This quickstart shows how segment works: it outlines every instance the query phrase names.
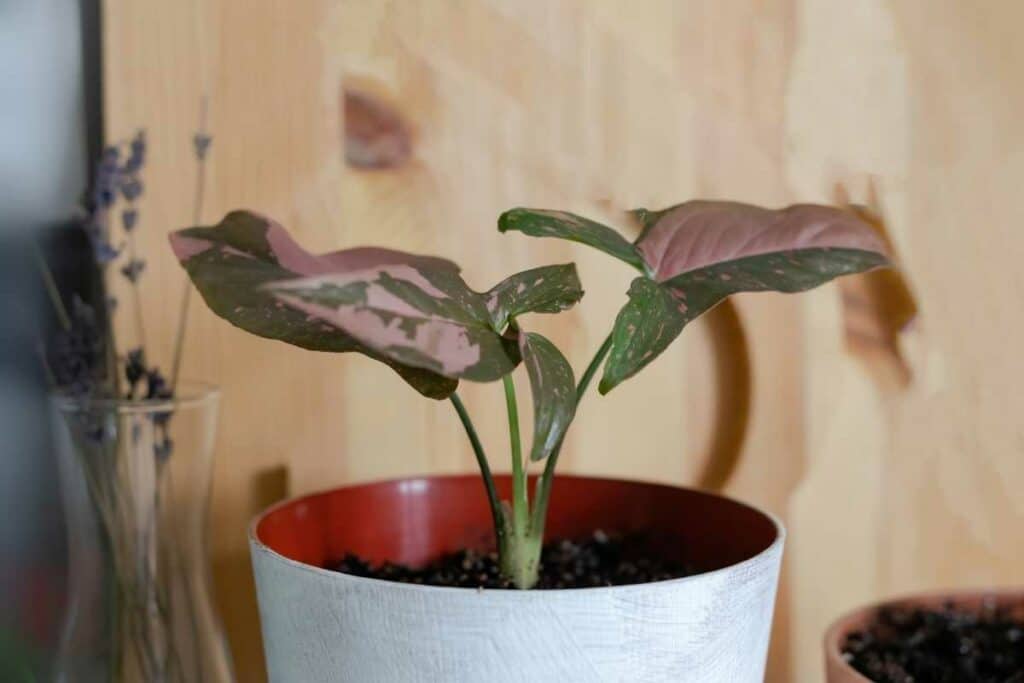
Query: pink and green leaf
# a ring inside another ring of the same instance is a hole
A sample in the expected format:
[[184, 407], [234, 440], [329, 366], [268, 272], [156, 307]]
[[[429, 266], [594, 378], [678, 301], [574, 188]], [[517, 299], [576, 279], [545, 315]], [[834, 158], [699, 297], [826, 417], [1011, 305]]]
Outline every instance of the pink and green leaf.
[[612, 332], [612, 345], [599, 387], [600, 393], [604, 394], [652, 361], [674, 341], [688, 321], [685, 311], [685, 304], [668, 289], [645, 277], [634, 278], [628, 293], [628, 301], [617, 315]]
[[507, 278], [486, 293], [486, 304], [494, 329], [503, 330], [510, 321], [525, 312], [550, 313], [558, 313], [571, 307], [581, 299], [584, 293], [574, 264], [545, 266], [521, 272]]
[[645, 229], [636, 243], [654, 277], [650, 280], [637, 279], [629, 291], [630, 300], [617, 317], [613, 331], [613, 344], [599, 388], [604, 394], [654, 360], [689, 323], [734, 293], [760, 291], [797, 292], [811, 289], [840, 276], [857, 273], [888, 265], [885, 245], [872, 226], [851, 213], [830, 207], [800, 204], [776, 211], [732, 202], [695, 201], [656, 213], [637, 212], [645, 219]]
[[[776, 210], [735, 202], [696, 200], [657, 212], [637, 211], [646, 226], [635, 244], [655, 281], [663, 282], [682, 274], [706, 267], [756, 256], [814, 249], [845, 249], [883, 255], [887, 252], [884, 241], [869, 224], [852, 212], [822, 205], [802, 204]], [[773, 265], [771, 271], [784, 270], [771, 280], [781, 286], [786, 280], [787, 263]], [[748, 266], [757, 267], [753, 261], [744, 261]], [[802, 269], [798, 266], [794, 269], [798, 277]]]
[[318, 255], [303, 250], [276, 222], [249, 212], [232, 212], [217, 227], [190, 228], [171, 236], [173, 249], [213, 312], [251, 333], [315, 350], [362, 353], [389, 365], [421, 393], [438, 399], [452, 394], [459, 378], [492, 382], [512, 371], [521, 360], [516, 336], [502, 334], [510, 317], [531, 311], [550, 312], [570, 307], [582, 294], [574, 265], [552, 266], [514, 275], [486, 295], [471, 290], [459, 274], [458, 265], [443, 259], [378, 248], [358, 248]]
[[813, 288], [841, 275], [856, 273], [888, 265], [885, 243], [870, 224], [851, 212], [820, 205], [795, 205], [777, 211], [735, 202], [692, 201], [661, 211], [634, 210], [645, 227], [633, 245], [611, 227], [565, 212], [514, 208], [499, 219], [499, 231], [516, 230], [532, 236], [553, 236], [588, 244], [633, 265], [645, 274], [632, 282], [627, 303], [620, 312], [614, 326], [612, 347], [600, 386], [603, 394], [641, 369], [663, 352], [688, 323], [733, 293], [755, 291], [795, 292]]
[[470, 290], [456, 274], [428, 277], [420, 270], [422, 280], [388, 266], [352, 272], [303, 278], [271, 283], [267, 287], [280, 302], [347, 333], [363, 345], [401, 364], [427, 369], [447, 377], [464, 378], [476, 381], [493, 381], [511, 372], [518, 363], [518, 354], [513, 342], [492, 329], [482, 296]]
[[322, 255], [310, 254], [297, 245], [282, 227], [267, 218], [248, 212], [237, 211], [229, 214], [217, 226], [191, 228], [171, 234], [172, 247], [211, 310], [238, 327], [259, 336], [279, 340], [311, 350], [331, 352], [359, 352], [389, 365], [420, 393], [432, 398], [446, 398], [457, 387], [456, 380], [419, 367], [400, 364], [366, 347], [345, 332], [280, 303], [266, 287], [271, 283], [291, 278], [347, 269], [377, 266], [403, 266], [458, 273], [458, 267], [454, 263], [441, 259], [376, 248], [358, 248]]
[[554, 344], [540, 334], [521, 332], [519, 336], [519, 348], [528, 373], [533, 400], [534, 420], [534, 433], [530, 456], [531, 462], [546, 459], [560, 443], [574, 416], [576, 407], [575, 382], [571, 366]]
[[618, 314], [613, 330], [613, 343], [599, 388], [602, 395], [638, 372], [657, 357], [675, 339], [685, 326], [733, 293], [762, 291], [797, 292], [813, 288], [839, 276], [861, 272], [888, 264], [885, 257], [879, 253], [850, 249], [811, 248], [750, 257], [704, 267], [660, 283], [644, 278], [635, 279], [629, 291], [629, 301]]
[[635, 246], [614, 229], [586, 218], [568, 212], [540, 209], [517, 208], [504, 212], [499, 218], [498, 226], [499, 232], [518, 231], [530, 236], [539, 237], [554, 237], [581, 243], [595, 248], [615, 257], [639, 270], [644, 271], [645, 267], [642, 257]]

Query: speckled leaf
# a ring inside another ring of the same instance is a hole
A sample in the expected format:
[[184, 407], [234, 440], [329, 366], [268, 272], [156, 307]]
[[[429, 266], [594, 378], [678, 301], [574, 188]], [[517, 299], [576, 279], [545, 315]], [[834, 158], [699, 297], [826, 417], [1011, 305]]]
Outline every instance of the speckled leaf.
[[334, 352], [360, 352], [389, 365], [420, 393], [432, 398], [445, 398], [457, 387], [457, 381], [421, 367], [399, 363], [365, 346], [343, 331], [278, 302], [265, 287], [270, 283], [299, 276], [390, 266], [457, 274], [458, 266], [446, 260], [375, 248], [358, 248], [318, 256], [303, 251], [280, 226], [267, 218], [238, 210], [227, 215], [218, 226], [186, 229], [173, 234], [170, 239], [175, 252], [208, 305], [218, 315], [247, 331], [260, 336], [284, 341], [311, 350]]
[[637, 243], [653, 274], [653, 279], [635, 279], [628, 294], [630, 299], [617, 318], [613, 332], [613, 344], [599, 389], [603, 394], [644, 367], [660, 354], [687, 324], [733, 293], [760, 291], [798, 292], [816, 287], [836, 277], [888, 265], [884, 244], [870, 225], [850, 213], [825, 206], [799, 205], [776, 211], [735, 203], [690, 202], [658, 213], [638, 212], [647, 224]]
[[558, 446], [574, 416], [576, 407], [575, 382], [571, 366], [554, 344], [540, 334], [524, 332], [519, 334], [519, 344], [522, 358], [528, 372], [533, 400], [534, 418], [534, 434], [530, 457], [532, 461], [544, 460]]
[[519, 361], [515, 345], [492, 329], [483, 296], [469, 289], [455, 272], [439, 273], [417, 268], [411, 272], [386, 266], [377, 268], [282, 281], [266, 286], [281, 302], [344, 331], [365, 346], [401, 364], [428, 369], [445, 376], [492, 382], [511, 372]]
[[510, 320], [524, 313], [530, 312], [547, 313], [558, 313], [571, 307], [583, 297], [583, 291], [574, 263], [540, 267], [518, 273], [504, 280], [486, 293], [486, 303], [494, 329], [503, 330]]
[[[869, 224], [851, 212], [828, 206], [805, 204], [774, 210], [736, 202], [698, 200], [684, 203], [659, 212], [637, 211], [645, 226], [636, 246], [648, 267], [652, 279], [661, 282], [700, 268], [753, 256], [817, 248], [858, 250], [878, 254], [886, 254], [884, 242]], [[776, 266], [786, 272], [788, 261]], [[796, 272], [802, 268], [796, 263]], [[775, 278], [776, 283], [785, 278]]]
[[631, 284], [628, 294], [629, 299], [617, 315], [612, 334], [612, 345], [599, 388], [600, 393], [605, 394], [621, 382], [637, 372], [661, 353], [681, 332], [687, 321], [685, 314], [681, 311], [682, 302], [674, 297], [668, 289], [644, 277], [637, 277]]
[[645, 267], [642, 257], [634, 246], [614, 229], [586, 218], [567, 212], [539, 209], [517, 208], [504, 213], [499, 217], [498, 226], [500, 233], [512, 230], [536, 237], [555, 237], [585, 244], [605, 252], [642, 271]]

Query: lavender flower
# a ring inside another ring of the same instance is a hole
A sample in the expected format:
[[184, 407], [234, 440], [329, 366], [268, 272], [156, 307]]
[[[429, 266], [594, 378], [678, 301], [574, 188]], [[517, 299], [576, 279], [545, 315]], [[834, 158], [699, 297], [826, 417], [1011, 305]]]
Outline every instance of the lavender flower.
[[140, 129], [130, 142], [129, 155], [122, 169], [124, 173], [134, 175], [144, 166], [147, 148], [146, 136], [144, 130]]
[[126, 232], [130, 232], [136, 227], [138, 216], [138, 212], [136, 208], [132, 207], [123, 211], [121, 215], [122, 219], [122, 227]]
[[[144, 188], [140, 175], [145, 163], [147, 145], [144, 131], [139, 130], [130, 142], [126, 154], [117, 146], [109, 146], [105, 148], [97, 164], [93, 189], [89, 195], [82, 224], [92, 246], [96, 263], [103, 267], [120, 257], [123, 247], [113, 245], [110, 234], [110, 214], [120, 196], [130, 203], [134, 203], [143, 193]], [[138, 211], [133, 205], [122, 211], [122, 226], [126, 233], [131, 233], [138, 222]]]
[[120, 184], [120, 190], [122, 195], [126, 201], [133, 202], [137, 200], [143, 193], [143, 185], [140, 179], [134, 175], [126, 175], [122, 177]]
[[138, 258], [129, 260], [125, 265], [121, 266], [121, 273], [127, 280], [133, 284], [135, 284], [145, 267], [145, 260]]
[[146, 375], [147, 383], [147, 389], [146, 398], [151, 400], [156, 399], [168, 399], [172, 397], [171, 390], [162, 374], [156, 366], [147, 371]]
[[72, 305], [70, 313], [71, 325], [68, 330], [63, 330], [56, 335], [49, 353], [49, 363], [55, 382], [71, 396], [78, 397], [89, 395], [93, 392], [98, 382], [98, 374], [103, 362], [105, 349], [103, 336], [100, 332], [95, 313], [91, 307], [75, 294], [72, 300]]
[[128, 351], [125, 362], [125, 377], [129, 385], [128, 393], [129, 397], [134, 397], [137, 385], [146, 373], [144, 350], [141, 348], [136, 348]]
[[197, 159], [201, 161], [205, 160], [207, 153], [212, 142], [212, 137], [204, 132], [200, 131], [194, 135], [193, 140], [194, 151]]
[[82, 224], [92, 246], [96, 263], [102, 267], [113, 261], [119, 256], [122, 249], [113, 245], [110, 238], [109, 221], [109, 212], [116, 201], [121, 176], [120, 151], [117, 147], [111, 146], [105, 148], [96, 167], [94, 186], [89, 196]]
[[[173, 442], [168, 432], [172, 411], [153, 412], [152, 418], [155, 427], [159, 434], [154, 445], [154, 450], [157, 460], [162, 463], [170, 457], [173, 451]], [[153, 367], [146, 374], [148, 387], [146, 398], [151, 399], [168, 399], [172, 397], [172, 391], [158, 368]]]
[[93, 213], [110, 208], [116, 200], [116, 188], [121, 171], [119, 165], [120, 152], [118, 148], [110, 146], [104, 149], [100, 160], [97, 164], [95, 182], [92, 195]]
[[124, 248], [123, 244], [116, 247], [102, 237], [102, 233], [98, 231], [91, 231], [87, 230], [91, 240], [95, 260], [98, 265], [105, 266], [114, 261], [119, 257]]

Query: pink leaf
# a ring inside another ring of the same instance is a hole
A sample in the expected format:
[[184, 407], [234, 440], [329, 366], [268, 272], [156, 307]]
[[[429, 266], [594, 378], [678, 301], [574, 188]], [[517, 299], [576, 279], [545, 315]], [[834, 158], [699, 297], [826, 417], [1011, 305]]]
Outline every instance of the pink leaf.
[[734, 202], [696, 200], [648, 216], [647, 226], [636, 244], [656, 281], [662, 282], [689, 271], [720, 263], [769, 253], [808, 249], [844, 248], [886, 254], [885, 244], [870, 225], [850, 212], [821, 205], [803, 204], [775, 210]]

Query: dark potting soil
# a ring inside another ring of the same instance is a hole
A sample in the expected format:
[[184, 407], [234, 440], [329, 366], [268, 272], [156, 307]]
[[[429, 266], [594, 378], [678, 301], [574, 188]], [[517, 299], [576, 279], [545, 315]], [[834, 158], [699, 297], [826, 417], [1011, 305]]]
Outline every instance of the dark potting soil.
[[873, 624], [865, 630], [851, 634], [842, 647], [844, 658], [857, 670], [876, 683], [1024, 683], [1024, 606], [1013, 613], [990, 605], [974, 611], [962, 610], [948, 604], [943, 610], [925, 610], [917, 608], [890, 608], [881, 610]]
[[[628, 585], [683, 577], [693, 573], [684, 564], [651, 556], [642, 537], [609, 535], [598, 531], [582, 541], [559, 540], [546, 544], [542, 550], [540, 574], [537, 589], [560, 589]], [[331, 569], [352, 575], [414, 584], [469, 588], [514, 588], [500, 577], [496, 552], [484, 553], [471, 550], [463, 550], [443, 557], [425, 567], [413, 568], [398, 564], [386, 563], [374, 566], [355, 555], [349, 554]]]

